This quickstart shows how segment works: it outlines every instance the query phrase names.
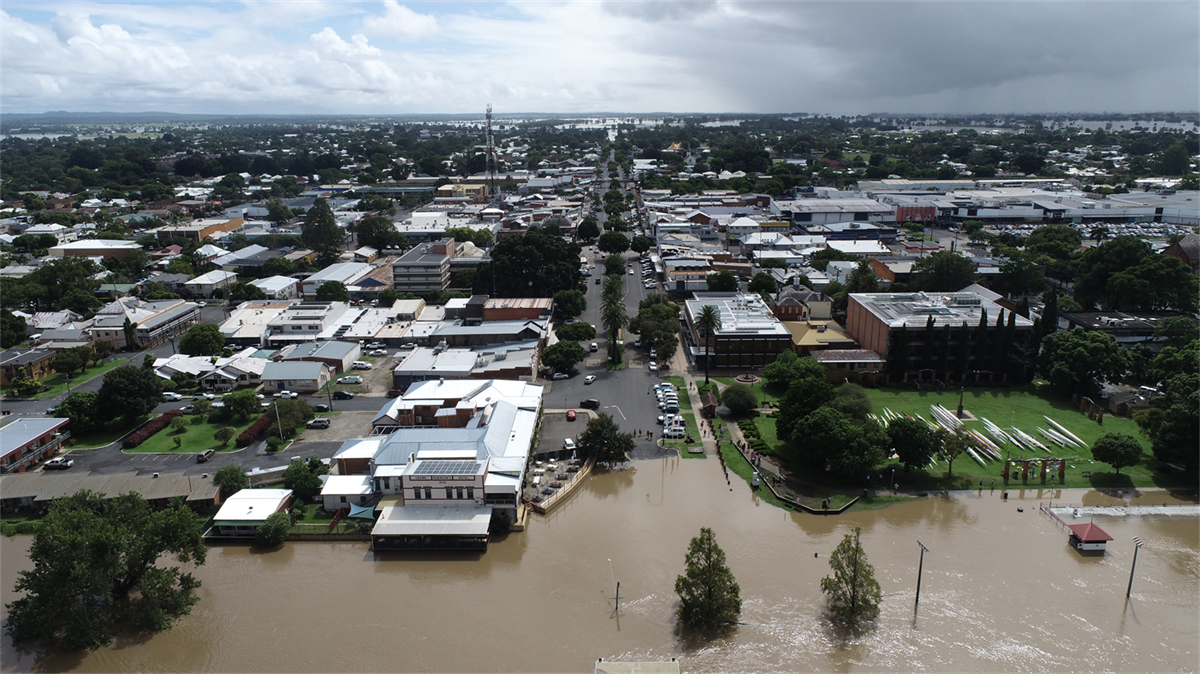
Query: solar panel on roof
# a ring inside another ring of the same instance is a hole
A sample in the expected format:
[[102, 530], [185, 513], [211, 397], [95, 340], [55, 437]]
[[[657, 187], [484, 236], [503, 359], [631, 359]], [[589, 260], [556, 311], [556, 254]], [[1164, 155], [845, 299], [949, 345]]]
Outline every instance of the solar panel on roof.
[[480, 463], [476, 461], [464, 460], [427, 460], [419, 463], [414, 470], [414, 475], [463, 475], [474, 474], [478, 471]]

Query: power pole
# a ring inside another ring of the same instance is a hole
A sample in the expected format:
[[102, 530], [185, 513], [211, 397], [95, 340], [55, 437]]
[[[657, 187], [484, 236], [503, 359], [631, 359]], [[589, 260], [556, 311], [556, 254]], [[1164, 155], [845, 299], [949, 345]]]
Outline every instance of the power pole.
[[1130, 597], [1134, 575], [1134, 571], [1136, 567], [1137, 554], [1143, 544], [1142, 540], [1138, 537], [1133, 537], [1132, 539], [1135, 544], [1135, 552], [1133, 558], [1128, 586], [1127, 589], [1127, 599]]
[[925, 546], [918, 540], [918, 545], [920, 546], [921, 550], [918, 574], [918, 580], [916, 588], [916, 598], [914, 606], [914, 611], [915, 613], [919, 605], [920, 592], [923, 569], [923, 556], [928, 550], [926, 546]]

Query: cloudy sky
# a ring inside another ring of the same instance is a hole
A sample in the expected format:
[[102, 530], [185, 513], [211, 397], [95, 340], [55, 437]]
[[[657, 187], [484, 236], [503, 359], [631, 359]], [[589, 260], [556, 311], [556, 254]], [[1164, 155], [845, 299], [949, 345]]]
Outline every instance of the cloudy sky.
[[489, 101], [497, 112], [804, 112], [854, 114], [877, 112], [948, 113], [1197, 111], [1200, 107], [1200, 2], [982, 2], [683, 2], [363, 2], [342, 0], [77, 2], [3, 0], [1, 11], [0, 111], [166, 111], [184, 113], [346, 113], [381, 114], [481, 112]]

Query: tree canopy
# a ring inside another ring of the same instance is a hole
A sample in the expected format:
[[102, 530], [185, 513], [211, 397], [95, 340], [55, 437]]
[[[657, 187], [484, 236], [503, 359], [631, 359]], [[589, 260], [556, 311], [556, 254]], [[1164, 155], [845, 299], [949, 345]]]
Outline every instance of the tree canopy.
[[387, 248], [398, 248], [403, 249], [408, 247], [407, 235], [396, 228], [395, 224], [390, 218], [379, 216], [365, 218], [356, 225], [356, 238], [360, 245], [368, 246], [377, 250], [383, 250]]
[[555, 329], [555, 333], [560, 340], [579, 341], [594, 339], [597, 333], [594, 326], [586, 322], [578, 321], [573, 323], [560, 325]]
[[611, 415], [607, 413], [599, 412], [596, 417], [589, 420], [584, 432], [578, 436], [577, 447], [584, 456], [595, 456], [597, 462], [613, 465], [627, 461], [629, 452], [635, 447], [632, 433], [622, 432]]
[[220, 486], [222, 500], [227, 499], [242, 489], [248, 488], [249, 482], [246, 472], [242, 467], [234, 465], [226, 465], [218, 469], [213, 477], [214, 483]]
[[1078, 327], [1072, 330], [1056, 332], [1045, 337], [1038, 359], [1039, 372], [1056, 387], [1066, 393], [1077, 392], [1092, 395], [1103, 381], [1119, 379], [1125, 372], [1128, 364], [1125, 352], [1111, 335]]
[[929, 464], [935, 450], [933, 432], [924, 422], [907, 417], [903, 417], [889, 422], [886, 430], [891, 446], [899, 457], [902, 463], [909, 469], [921, 469]]
[[743, 414], [758, 407], [758, 401], [757, 397], [751, 388], [743, 384], [735, 382], [722, 391], [721, 398], [723, 405], [730, 409], [733, 414]]
[[680, 618], [683, 623], [695, 629], [706, 630], [722, 628], [736, 624], [741, 611], [740, 589], [732, 573], [726, 564], [726, 555], [715, 540], [715, 535], [711, 529], [705, 527], [690, 541], [685, 561], [685, 572], [675, 580], [675, 590], [680, 599]]
[[560, 317], [567, 318], [574, 318], [582, 314], [587, 309], [587, 301], [586, 296], [583, 291], [576, 289], [565, 289], [555, 293], [553, 297], [556, 312]]
[[821, 582], [821, 587], [827, 598], [828, 606], [836, 621], [853, 625], [877, 616], [882, 594], [880, 586], [874, 578], [874, 571], [861, 544], [861, 527], [855, 527], [854, 532], [846, 534], [830, 556], [831, 575], [824, 577]]
[[560, 372], [568, 371], [585, 358], [585, 352], [583, 348], [577, 341], [562, 340], [543, 350], [542, 363]]
[[600, 235], [597, 241], [597, 246], [601, 251], [612, 254], [621, 254], [628, 250], [630, 246], [630, 241], [623, 233], [610, 231]]
[[341, 248], [345, 244], [346, 236], [344, 231], [338, 227], [336, 219], [326, 200], [318, 197], [312, 207], [305, 214], [301, 230], [301, 235], [304, 245], [316, 252], [323, 265], [332, 264], [337, 258]]
[[338, 281], [326, 281], [319, 286], [315, 294], [315, 300], [325, 302], [349, 302], [349, 294], [345, 285]]
[[711, 292], [736, 292], [739, 288], [737, 279], [730, 271], [718, 271], [720, 272], [711, 273], [706, 276], [707, 289]]
[[97, 407], [98, 419], [122, 419], [128, 422], [150, 413], [162, 400], [162, 381], [151, 368], [128, 366], [123, 366], [109, 371], [105, 375], [97, 397]]
[[909, 285], [910, 289], [934, 292], [943, 292], [958, 291], [974, 282], [975, 263], [968, 258], [955, 252], [942, 250], [935, 252], [919, 260], [914, 263]]
[[297, 459], [291, 461], [283, 473], [283, 483], [285, 488], [293, 490], [293, 495], [302, 503], [307, 503], [320, 494], [323, 483], [319, 478], [320, 472], [313, 470], [309, 462]]
[[6, 629], [15, 641], [50, 639], [69, 649], [93, 649], [112, 643], [114, 626], [127, 621], [144, 630], [167, 630], [178, 616], [188, 614], [198, 599], [192, 592], [201, 583], [178, 567], [157, 564], [164, 555], [182, 564], [203, 565], [207, 550], [200, 533], [201, 517], [178, 499], [164, 509], [155, 510], [137, 493], [127, 493], [106, 501], [98, 494], [82, 491], [53, 502], [28, 550], [33, 569], [20, 572], [15, 590], [26, 595], [6, 606], [9, 612]]
[[219, 327], [214, 324], [198, 324], [190, 328], [180, 341], [178, 345], [179, 352], [191, 356], [216, 356], [221, 354], [225, 344], [225, 338]]
[[524, 235], [502, 237], [492, 250], [492, 262], [480, 266], [475, 280], [474, 291], [479, 294], [486, 294], [496, 297], [550, 297], [559, 290], [580, 288], [582, 280], [579, 262], [581, 250], [580, 245], [565, 241], [555, 228], [531, 227]]
[[1141, 444], [1133, 437], [1125, 434], [1109, 433], [1096, 440], [1091, 449], [1093, 458], [1098, 461], [1108, 464], [1114, 468], [1119, 476], [1121, 468], [1137, 465], [1143, 452]]

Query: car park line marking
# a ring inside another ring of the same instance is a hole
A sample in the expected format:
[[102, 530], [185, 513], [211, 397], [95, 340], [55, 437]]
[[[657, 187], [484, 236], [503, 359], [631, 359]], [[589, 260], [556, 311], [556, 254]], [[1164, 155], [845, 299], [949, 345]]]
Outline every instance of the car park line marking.
[[620, 415], [621, 415], [623, 420], [627, 420], [626, 416], [623, 413], [620, 409], [619, 406], [614, 405], [610, 406], [607, 406], [613, 409], [616, 409]]

